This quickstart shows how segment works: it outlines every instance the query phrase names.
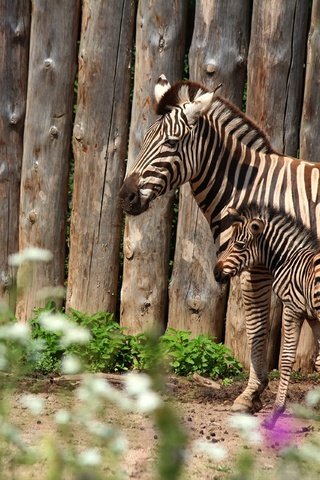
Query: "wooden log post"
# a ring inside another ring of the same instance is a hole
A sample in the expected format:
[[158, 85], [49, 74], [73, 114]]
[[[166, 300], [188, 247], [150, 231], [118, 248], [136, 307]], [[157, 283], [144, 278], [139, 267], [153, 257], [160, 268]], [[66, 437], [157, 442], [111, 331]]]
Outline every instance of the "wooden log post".
[[[216, 261], [214, 245], [209, 225], [197, 205], [190, 192], [190, 186], [186, 185], [181, 190], [179, 206], [179, 216], [173, 274], [170, 285], [169, 326], [174, 328], [190, 330], [194, 336], [201, 333], [211, 334], [220, 342], [223, 334], [226, 302], [226, 291], [216, 284], [213, 273], [213, 267]], [[222, 87], [219, 93], [241, 107], [243, 91], [246, 77], [246, 62], [249, 39], [250, 21], [250, 1], [239, 2], [235, 0], [217, 0], [210, 2], [201, 0], [196, 3], [195, 26], [189, 55], [190, 75], [191, 80], [199, 81], [212, 89], [222, 82]]]
[[0, 215], [0, 298], [5, 300], [6, 296], [5, 292], [10, 281], [10, 274], [8, 266], [8, 255], [18, 251], [19, 247], [18, 233], [19, 229], [19, 210], [21, 169], [23, 146], [23, 138], [26, 103], [29, 52], [30, 28], [30, 3], [19, 0], [0, 0], [0, 83], [1, 87], [0, 94], [0, 156], [1, 160], [0, 175], [0, 200], [1, 204]]
[[[164, 330], [167, 314], [167, 298], [169, 249], [172, 209], [172, 194], [153, 202], [149, 210], [140, 217], [127, 217], [124, 240], [124, 260], [123, 281], [121, 295], [121, 324], [127, 328], [129, 332], [134, 333], [153, 328]], [[143, 136], [147, 128], [156, 118], [153, 108], [153, 89], [158, 78], [163, 72], [171, 83], [181, 78], [184, 53], [184, 45], [187, 4], [184, 0], [167, 0], [163, 2], [155, 2], [151, 0], [143, 0], [139, 2], [136, 28], [136, 57], [134, 91], [128, 158], [128, 171], [132, 167], [139, 152]]]
[[121, 214], [118, 194], [124, 175], [128, 128], [130, 84], [130, 70], [134, 24], [135, 2], [131, 0], [112, 2], [101, 0], [84, 0], [83, 5], [82, 24], [79, 57], [79, 77], [77, 107], [73, 138], [75, 164], [73, 202], [71, 222], [69, 270], [67, 296], [67, 307], [90, 313], [101, 311], [115, 312], [117, 295], [121, 223]]
[[[307, 55], [305, 83], [304, 98], [300, 132], [300, 157], [307, 160], [320, 162], [320, 145], [319, 141], [320, 123], [320, 0], [314, 0], [312, 7], [311, 24], [309, 32]], [[304, 322], [297, 351], [295, 369], [299, 369], [303, 372], [311, 372], [314, 368], [313, 358], [316, 356], [316, 347], [313, 335], [308, 323]]]
[[64, 281], [65, 241], [68, 171], [72, 122], [74, 77], [76, 69], [76, 56], [79, 15], [79, 0], [44, 2], [40, 0], [32, 0], [32, 20], [30, 42], [29, 72], [21, 181], [19, 246], [21, 250], [30, 245], [50, 250], [53, 254], [53, 263], [39, 265], [29, 288], [18, 301], [17, 316], [23, 320], [29, 318], [33, 308], [42, 303], [36, 298], [41, 287], [63, 285]]
[[[264, 2], [254, 0], [253, 4], [252, 25], [248, 61], [247, 112], [268, 135], [274, 148], [280, 152], [284, 152], [296, 156], [299, 145], [299, 130], [303, 90], [303, 66], [305, 58], [305, 49], [307, 33], [308, 13], [308, 2], [297, 0], [289, 2], [279, 2], [275, 0]], [[228, 343], [237, 358], [248, 367], [250, 354], [244, 329], [245, 323], [244, 311], [240, 301], [240, 295], [231, 289], [226, 321]], [[281, 324], [281, 305], [273, 296], [271, 313], [270, 330], [268, 346], [268, 362], [270, 369], [276, 366]]]

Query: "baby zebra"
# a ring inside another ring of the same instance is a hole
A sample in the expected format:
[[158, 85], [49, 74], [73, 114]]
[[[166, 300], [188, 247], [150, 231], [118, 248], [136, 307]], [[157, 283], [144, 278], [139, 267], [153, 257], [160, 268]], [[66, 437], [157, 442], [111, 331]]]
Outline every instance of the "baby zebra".
[[[225, 250], [219, 255], [214, 272], [216, 280], [220, 283], [224, 283], [230, 278], [255, 265], [263, 265], [274, 277], [273, 289], [283, 304], [283, 346], [280, 364], [281, 376], [274, 409], [271, 419], [265, 423], [267, 427], [272, 428], [277, 419], [284, 410], [290, 376], [295, 358], [298, 341], [303, 320], [306, 318], [310, 324], [314, 323], [315, 330], [320, 329], [320, 245], [315, 235], [301, 224], [282, 211], [276, 211], [270, 208], [259, 209], [252, 205], [239, 212], [233, 209], [229, 209], [233, 230], [233, 234]], [[320, 365], [316, 365], [317, 371]]]

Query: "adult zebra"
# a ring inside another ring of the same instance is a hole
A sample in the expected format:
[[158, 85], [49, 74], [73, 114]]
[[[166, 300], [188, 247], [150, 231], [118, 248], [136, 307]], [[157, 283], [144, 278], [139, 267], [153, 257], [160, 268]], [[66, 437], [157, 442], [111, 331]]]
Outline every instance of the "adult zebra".
[[[231, 234], [230, 220], [227, 212], [229, 207], [238, 208], [253, 201], [258, 205], [268, 204], [281, 209], [303, 222], [305, 226], [315, 228], [320, 237], [319, 209], [320, 205], [319, 172], [320, 166], [278, 154], [272, 148], [264, 133], [236, 107], [199, 84], [191, 82], [180, 82], [171, 87], [163, 74], [155, 86], [156, 109], [159, 117], [147, 130], [137, 162], [124, 181], [120, 194], [123, 209], [129, 214], [138, 215], [146, 210], [153, 199], [189, 181], [195, 198], [210, 225], [218, 251], [223, 251]], [[241, 282], [246, 319], [246, 326], [251, 352], [250, 376], [247, 387], [233, 404], [233, 411], [257, 411], [261, 406], [260, 395], [268, 383], [266, 355], [266, 343], [271, 295], [272, 277], [264, 267], [256, 267], [242, 275]]]
[[281, 211], [275, 210], [268, 207], [258, 208], [253, 204], [238, 212], [233, 209], [229, 209], [233, 224], [234, 233], [226, 248], [219, 256], [214, 272], [216, 280], [220, 283], [224, 283], [232, 277], [258, 264], [264, 265], [274, 278], [273, 289], [283, 303], [283, 345], [280, 364], [280, 380], [273, 413], [271, 417], [265, 424], [272, 427], [279, 416], [284, 411], [290, 377], [295, 357], [302, 324], [305, 317], [315, 324], [315, 329], [320, 332], [320, 243], [314, 233], [304, 227], [301, 223]]

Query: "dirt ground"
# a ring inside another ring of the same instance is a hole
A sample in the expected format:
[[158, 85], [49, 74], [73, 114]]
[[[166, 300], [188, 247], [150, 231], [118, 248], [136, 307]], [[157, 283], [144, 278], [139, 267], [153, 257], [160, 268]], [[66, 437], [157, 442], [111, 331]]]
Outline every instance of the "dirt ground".
[[[193, 451], [186, 460], [186, 465], [182, 476], [183, 480], [197, 479], [202, 480], [223, 479], [230, 475], [234, 458], [242, 448], [250, 448], [255, 453], [257, 464], [261, 465], [269, 479], [273, 478], [274, 467], [281, 449], [286, 443], [300, 445], [312, 434], [319, 434], [320, 424], [313, 425], [310, 421], [294, 420], [288, 415], [281, 419], [278, 429], [282, 431], [281, 440], [274, 438], [270, 432], [262, 428], [263, 443], [255, 446], [249, 446], [229, 424], [230, 410], [233, 401], [245, 386], [245, 382], [237, 382], [229, 386], [215, 389], [200, 385], [192, 379], [170, 377], [168, 384], [169, 396], [180, 416], [190, 441], [190, 446], [194, 440], [203, 439], [211, 443], [224, 446], [228, 454], [227, 458], [217, 463], [212, 460], [205, 454]], [[72, 408], [74, 401], [74, 389], [77, 383], [59, 379], [43, 380], [36, 379], [25, 383], [13, 397], [12, 406], [12, 421], [22, 430], [24, 439], [31, 445], [38, 445], [41, 438], [46, 438], [55, 428], [53, 417], [55, 412], [62, 408]], [[154, 461], [158, 437], [150, 418], [137, 414], [124, 414], [113, 407], [104, 412], [104, 421], [118, 426], [128, 439], [128, 450], [124, 456], [122, 465], [127, 478], [135, 480], [155, 480]], [[303, 404], [305, 395], [308, 390], [319, 386], [319, 381], [305, 381], [300, 380], [290, 384], [289, 402]], [[31, 392], [45, 399], [45, 412], [37, 417], [32, 416], [27, 408], [21, 405], [21, 396]], [[256, 415], [260, 422], [270, 413], [278, 384], [278, 380], [272, 380], [263, 396], [264, 408]], [[82, 433], [78, 431], [73, 434], [71, 441], [81, 450], [85, 443]], [[110, 377], [113, 384], [121, 389], [121, 377], [114, 376]], [[37, 466], [37, 475], [40, 480], [42, 468], [45, 472], [45, 465]], [[22, 473], [16, 478], [32, 478]]]

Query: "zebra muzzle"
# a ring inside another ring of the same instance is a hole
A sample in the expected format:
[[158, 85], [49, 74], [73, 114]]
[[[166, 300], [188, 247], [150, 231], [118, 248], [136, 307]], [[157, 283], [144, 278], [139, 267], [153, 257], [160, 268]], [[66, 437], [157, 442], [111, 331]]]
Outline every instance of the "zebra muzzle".
[[230, 274], [224, 271], [222, 265], [218, 263], [215, 267], [214, 270], [214, 276], [217, 283], [223, 284], [227, 283], [230, 278]]
[[138, 174], [135, 173], [126, 178], [121, 188], [119, 193], [121, 206], [125, 212], [131, 215], [138, 215], [142, 213], [148, 209], [149, 205], [149, 201], [141, 198], [141, 197], [138, 185]]

